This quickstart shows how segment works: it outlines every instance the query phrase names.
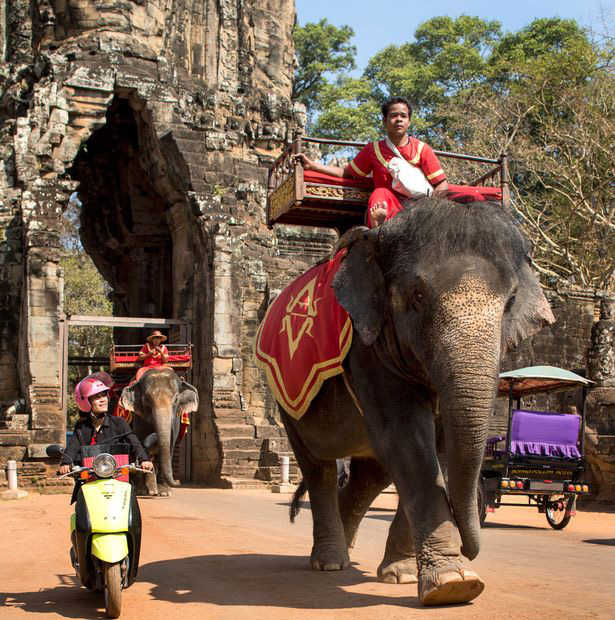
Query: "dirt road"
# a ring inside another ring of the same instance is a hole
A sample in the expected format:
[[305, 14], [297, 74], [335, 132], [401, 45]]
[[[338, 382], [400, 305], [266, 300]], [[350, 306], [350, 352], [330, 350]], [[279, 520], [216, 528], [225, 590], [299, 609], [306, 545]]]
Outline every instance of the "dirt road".
[[[565, 531], [552, 531], [534, 508], [506, 507], [491, 515], [483, 534], [481, 555], [471, 565], [486, 582], [485, 592], [470, 605], [441, 608], [423, 608], [418, 605], [416, 586], [380, 584], [375, 579], [375, 571], [383, 552], [387, 528], [393, 517], [396, 495], [382, 495], [361, 526], [357, 546], [352, 555], [353, 568], [337, 573], [318, 573], [308, 570], [308, 558], [311, 542], [311, 517], [308, 509], [301, 512], [295, 525], [288, 523], [287, 496], [257, 491], [230, 491], [183, 488], [170, 499], [144, 499], [140, 502], [145, 525], [140, 573], [136, 584], [124, 593], [122, 618], [151, 620], [180, 618], [293, 620], [297, 619], [458, 618], [615, 618], [615, 513], [580, 512]], [[15, 502], [0, 502], [0, 618], [102, 618], [101, 597], [77, 586], [68, 555], [68, 496], [33, 496]]]

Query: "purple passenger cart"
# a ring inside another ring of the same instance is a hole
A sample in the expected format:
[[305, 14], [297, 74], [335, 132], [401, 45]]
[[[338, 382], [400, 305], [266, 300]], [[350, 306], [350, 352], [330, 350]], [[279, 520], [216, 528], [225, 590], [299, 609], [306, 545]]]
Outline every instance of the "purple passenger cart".
[[[589, 486], [583, 480], [584, 464], [585, 410], [586, 389], [592, 382], [570, 371], [550, 366], [533, 366], [500, 374], [499, 396], [508, 396], [509, 406], [507, 434], [488, 438], [478, 489], [478, 500], [481, 525], [489, 512], [506, 505], [520, 505], [506, 500], [512, 495], [522, 495], [528, 498], [528, 505], [534, 505], [545, 514], [549, 525], [555, 529], [564, 529], [575, 512], [577, 495], [589, 494]], [[522, 407], [522, 398], [540, 393], [582, 389], [581, 414], [539, 411]]]

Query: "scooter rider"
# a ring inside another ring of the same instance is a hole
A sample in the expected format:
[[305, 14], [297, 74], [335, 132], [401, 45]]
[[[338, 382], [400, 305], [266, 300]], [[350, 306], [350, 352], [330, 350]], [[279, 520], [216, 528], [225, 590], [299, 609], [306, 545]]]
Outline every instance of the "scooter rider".
[[[75, 386], [74, 397], [79, 410], [90, 415], [79, 420], [75, 425], [73, 434], [63, 454], [59, 471], [62, 475], [69, 473], [73, 465], [81, 463], [81, 446], [92, 445], [110, 445], [122, 443], [129, 443], [131, 447], [131, 458], [138, 463], [144, 470], [153, 471], [153, 466], [143, 446], [124, 418], [108, 415], [109, 399], [109, 388], [105, 384], [93, 377], [86, 377]], [[77, 497], [75, 492], [71, 504]]]

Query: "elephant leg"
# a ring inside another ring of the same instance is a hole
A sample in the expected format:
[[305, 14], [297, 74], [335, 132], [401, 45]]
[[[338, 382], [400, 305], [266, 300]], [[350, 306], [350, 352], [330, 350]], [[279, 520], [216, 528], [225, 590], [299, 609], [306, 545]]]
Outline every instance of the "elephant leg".
[[353, 549], [360, 523], [371, 504], [381, 491], [393, 481], [389, 475], [375, 459], [352, 457], [350, 464], [350, 474], [348, 484], [339, 492], [339, 502], [340, 512], [345, 534], [346, 542], [349, 549]]
[[151, 496], [158, 496], [159, 492], [156, 473], [150, 473], [144, 474], [146, 489], [147, 487], [147, 494]]
[[384, 558], [378, 568], [377, 574], [379, 581], [387, 583], [417, 583], [417, 561], [411, 527], [402, 507], [399, 503], [393, 522], [390, 527], [386, 545]]
[[425, 437], [419, 437], [418, 442], [413, 444], [409, 449], [413, 455], [410, 462], [404, 467], [405, 472], [398, 471], [394, 476], [400, 498], [400, 502], [408, 522], [412, 524], [412, 531], [417, 557], [419, 598], [424, 605], [432, 605], [457, 603], [470, 601], [481, 593], [484, 588], [484, 584], [477, 574], [464, 567], [464, 560], [461, 553], [461, 540], [447, 498], [444, 481], [438, 462], [435, 450], [435, 443], [430, 443], [434, 448], [426, 448]]
[[314, 457], [303, 443], [294, 426], [285, 420], [285, 414], [283, 414], [286, 431], [297, 461], [303, 475], [303, 479], [309, 494], [313, 523], [313, 544], [310, 560], [313, 569], [326, 571], [343, 570], [349, 566], [349, 558], [343, 526], [338, 505], [338, 487], [337, 468], [335, 460], [321, 460]]
[[[419, 598], [424, 605], [466, 602], [478, 596], [485, 587], [479, 576], [465, 568], [461, 550], [461, 538], [447, 498], [444, 481], [437, 457], [435, 432], [431, 402], [409, 386], [396, 382], [388, 375], [377, 382], [383, 386], [388, 379], [387, 393], [372, 391], [367, 380], [357, 382], [366, 411], [365, 416], [373, 446], [379, 459], [392, 475], [399, 494], [401, 506], [412, 528], [412, 534], [417, 557]], [[382, 369], [372, 366], [370, 378], [374, 381]]]

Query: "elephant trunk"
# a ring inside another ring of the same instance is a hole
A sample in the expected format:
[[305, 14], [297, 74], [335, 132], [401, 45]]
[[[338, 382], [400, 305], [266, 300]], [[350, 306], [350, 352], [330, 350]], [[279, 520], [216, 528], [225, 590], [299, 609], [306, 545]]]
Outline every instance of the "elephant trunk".
[[[495, 391], [495, 380], [485, 376], [482, 380], [486, 385], [480, 390], [453, 390], [439, 403], [445, 434], [449, 500], [462, 540], [462, 553], [471, 560], [478, 555], [480, 544], [480, 528], [477, 498], [477, 487], [485, 446], [490, 418], [493, 412]], [[475, 375], [466, 379], [476, 380]], [[459, 380], [464, 381], [462, 375]]]
[[443, 425], [446, 448], [449, 499], [462, 541], [462, 553], [471, 560], [478, 555], [480, 544], [480, 526], [477, 499], [477, 485], [484, 453], [489, 425], [494, 409], [499, 370], [501, 326], [496, 313], [491, 312], [492, 321], [477, 321], [477, 315], [473, 317], [473, 329], [457, 329], [455, 337], [439, 342], [439, 367], [434, 376], [439, 398], [439, 409]]
[[159, 470], [167, 484], [173, 487], [180, 486], [179, 482], [174, 479], [172, 468], [172, 453], [173, 447], [171, 444], [173, 413], [172, 406], [154, 409], [153, 418], [156, 431], [158, 438], [158, 448]]

